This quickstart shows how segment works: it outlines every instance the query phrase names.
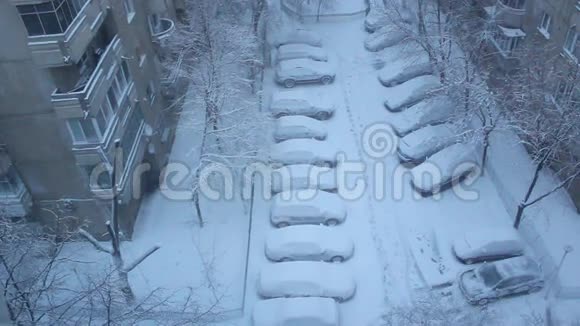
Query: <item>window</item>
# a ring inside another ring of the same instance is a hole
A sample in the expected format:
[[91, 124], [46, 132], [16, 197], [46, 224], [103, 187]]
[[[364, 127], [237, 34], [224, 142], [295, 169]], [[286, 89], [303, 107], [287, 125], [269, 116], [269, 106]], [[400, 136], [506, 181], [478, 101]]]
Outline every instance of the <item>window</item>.
[[135, 11], [134, 0], [123, 0], [123, 3], [125, 11], [126, 12], [128, 21], [131, 22], [131, 21], [135, 15]]
[[158, 33], [161, 32], [162, 28], [160, 20], [159, 15], [155, 14], [152, 14], [149, 16], [149, 20], [150, 30], [153, 35]]
[[143, 115], [139, 103], [137, 103], [134, 108], [132, 112], [127, 125], [123, 136], [121, 140], [122, 155], [123, 161], [123, 167], [127, 166], [127, 163], [135, 146], [137, 140], [138, 133], [143, 123]]
[[567, 32], [564, 44], [564, 50], [570, 55], [574, 56], [574, 53], [578, 36], [577, 33], [576, 26], [571, 26]]
[[107, 128], [102, 129], [100, 124], [97, 118], [87, 118], [85, 119], [71, 119], [67, 120], [68, 127], [74, 143], [97, 143], [101, 141], [103, 135]]
[[501, 0], [499, 1], [505, 5], [505, 6], [516, 9], [523, 9], [525, 4], [525, 0]]
[[87, 0], [53, 0], [53, 1], [32, 5], [25, 5], [17, 6], [17, 8], [30, 36], [57, 34], [64, 33], [74, 20], [78, 13], [83, 7]]
[[504, 56], [510, 56], [512, 53], [517, 47], [519, 43], [520, 39], [520, 37], [508, 37], [504, 35], [501, 33], [496, 33], [498, 34], [494, 35], [494, 40], [497, 46]]
[[538, 27], [539, 31], [547, 38], [549, 38], [549, 30], [551, 22], [551, 17], [548, 13], [544, 12], [542, 16], [542, 18]]
[[12, 165], [10, 166], [7, 171], [4, 175], [0, 175], [0, 196], [13, 196], [18, 194], [23, 186], [23, 184], [17, 172]]
[[155, 85], [154, 81], [150, 81], [146, 90], [147, 96], [148, 96], [151, 103], [154, 101], [155, 97]]
[[563, 79], [558, 83], [554, 96], [554, 99], [557, 104], [562, 107], [569, 107], [573, 108], [578, 106], [579, 101], [580, 97], [580, 90], [574, 88], [575, 82], [571, 80]]

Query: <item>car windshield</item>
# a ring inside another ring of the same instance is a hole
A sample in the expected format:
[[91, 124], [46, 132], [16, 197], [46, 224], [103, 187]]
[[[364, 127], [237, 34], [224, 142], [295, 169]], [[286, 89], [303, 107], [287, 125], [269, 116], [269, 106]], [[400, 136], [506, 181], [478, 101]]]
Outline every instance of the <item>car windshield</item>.
[[479, 276], [482, 280], [485, 285], [490, 288], [494, 286], [501, 280], [501, 276], [494, 265], [484, 265], [479, 269], [478, 274]]

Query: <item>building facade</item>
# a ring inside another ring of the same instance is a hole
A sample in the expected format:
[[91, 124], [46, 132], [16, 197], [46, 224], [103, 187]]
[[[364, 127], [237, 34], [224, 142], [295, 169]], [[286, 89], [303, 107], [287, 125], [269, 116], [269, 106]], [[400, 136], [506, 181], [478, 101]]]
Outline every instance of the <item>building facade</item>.
[[[162, 39], [173, 31], [176, 10], [181, 5], [178, 1], [166, 0], [0, 0], [0, 101], [0, 216], [25, 216], [42, 221], [49, 225], [61, 227], [60, 221], [69, 227], [85, 226], [98, 235], [105, 234], [105, 222], [110, 219], [113, 183], [110, 177], [110, 168], [117, 157], [116, 189], [118, 194], [120, 224], [125, 234], [130, 236], [144, 191], [158, 179], [162, 167], [166, 164], [173, 140], [174, 131], [167, 123], [166, 111], [167, 103], [161, 91], [162, 79], [159, 50]], [[119, 150], [115, 150], [115, 140], [119, 140]]]

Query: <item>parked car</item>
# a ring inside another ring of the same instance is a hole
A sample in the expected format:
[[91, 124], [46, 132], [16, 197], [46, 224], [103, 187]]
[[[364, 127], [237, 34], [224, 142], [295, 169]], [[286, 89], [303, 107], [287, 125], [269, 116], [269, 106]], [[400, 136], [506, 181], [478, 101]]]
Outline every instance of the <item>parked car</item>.
[[317, 261], [342, 262], [348, 259], [353, 255], [354, 249], [354, 244], [351, 238], [347, 234], [336, 229], [317, 225], [297, 225], [282, 228], [270, 232], [267, 238], [265, 248], [265, 252], [268, 259], [275, 261]]
[[337, 162], [336, 154], [338, 150], [324, 141], [319, 141], [308, 139], [291, 139], [273, 145], [271, 150], [270, 157], [271, 163], [275, 165], [309, 164], [332, 167], [336, 166]]
[[[364, 25], [367, 32], [372, 33], [384, 26], [388, 24], [392, 24], [392, 20], [396, 14], [389, 16], [384, 5], [383, 0], [369, 0], [369, 11], [365, 19]], [[402, 22], [409, 24], [414, 21], [413, 13], [409, 9], [405, 8], [398, 8], [398, 18], [400, 18]]]
[[409, 80], [401, 84], [387, 88], [386, 97], [384, 104], [385, 108], [391, 112], [399, 112], [425, 99], [430, 95], [434, 93], [441, 88], [441, 85], [438, 78], [432, 75], [426, 75], [424, 76], [420, 76]]
[[325, 224], [331, 226], [341, 223], [346, 219], [347, 213], [344, 203], [338, 195], [322, 191], [318, 191], [313, 195], [312, 190], [294, 190], [279, 193], [274, 196], [273, 203], [271, 209], [271, 220], [272, 224], [280, 228], [298, 224]]
[[305, 44], [318, 47], [322, 47], [322, 38], [316, 33], [312, 31], [304, 29], [296, 29], [284, 33], [279, 36], [274, 42], [274, 47], [279, 47], [283, 45], [292, 44]]
[[382, 27], [371, 34], [366, 36], [364, 43], [365, 48], [369, 51], [376, 52], [382, 50], [386, 48], [394, 45], [402, 41], [406, 37], [406, 33], [399, 27], [393, 24], [389, 24], [383, 27]]
[[290, 297], [320, 297], [333, 298], [340, 302], [346, 301], [354, 296], [356, 289], [356, 284], [354, 279], [350, 272], [343, 266], [339, 264], [332, 264], [323, 262], [319, 262], [297, 261], [299, 262], [285, 262], [267, 265], [262, 268], [258, 280], [258, 294], [265, 298]]
[[276, 142], [292, 139], [297, 139], [304, 138], [309, 139], [324, 140], [327, 136], [327, 129], [325, 124], [318, 120], [304, 116], [288, 116], [284, 117], [281, 117], [276, 120], [275, 124], [273, 137]]
[[298, 164], [294, 165], [288, 165], [273, 171], [272, 176], [271, 187], [272, 193], [277, 193], [289, 190], [312, 189], [318, 189], [333, 192], [337, 191], [337, 177], [336, 170], [332, 168], [315, 166], [316, 165], [304, 164]]
[[419, 55], [406, 56], [396, 61], [387, 63], [385, 67], [380, 70], [378, 74], [378, 78], [381, 84], [387, 87], [392, 87], [405, 82], [417, 77], [426, 75], [430, 75], [434, 72], [427, 56], [422, 53]]
[[512, 295], [536, 292], [542, 289], [544, 285], [544, 279], [540, 265], [528, 256], [520, 256], [490, 263], [486, 263], [474, 269], [468, 270], [460, 274], [458, 284], [461, 291], [470, 304], [484, 305], [503, 297]]
[[403, 137], [409, 133], [429, 125], [435, 125], [443, 123], [447, 121], [453, 113], [454, 109], [454, 105], [448, 97], [444, 96], [438, 96], [424, 100], [410, 107], [404, 111], [393, 115], [390, 118], [390, 123], [394, 131], [399, 137]]
[[580, 325], [580, 299], [574, 298], [576, 299], [563, 299], [553, 300], [547, 305], [546, 312], [546, 326], [576, 326]]
[[335, 69], [330, 63], [326, 62], [316, 61], [308, 59], [293, 59], [291, 60], [286, 60], [278, 63], [275, 72], [275, 81], [287, 88], [291, 88], [300, 83], [316, 83], [329, 84], [333, 82], [335, 77]]
[[305, 44], [300, 44], [289, 44], [280, 46], [277, 51], [276, 62], [279, 62], [284, 60], [299, 59], [309, 59], [317, 61], [328, 61], [328, 53], [322, 48]]
[[491, 261], [524, 255], [524, 245], [520, 237], [516, 231], [511, 228], [497, 227], [499, 228], [485, 228], [479, 227], [472, 231], [468, 231], [454, 241], [452, 247], [456, 257], [462, 262], [466, 264], [471, 264], [486, 261]]
[[449, 146], [459, 141], [459, 138], [456, 134], [451, 125], [447, 124], [440, 124], [438, 125], [429, 125], [408, 134], [400, 139], [398, 149], [397, 151], [400, 162], [404, 164], [411, 164], [416, 165], [421, 163], [428, 157], [444, 148]]
[[321, 120], [325, 120], [331, 117], [335, 111], [335, 106], [325, 98], [322, 94], [310, 92], [306, 92], [302, 90], [288, 90], [290, 91], [277, 92], [272, 96], [270, 104], [270, 109], [274, 117], [278, 118], [282, 116], [295, 115], [302, 115], [307, 116]]
[[[423, 196], [426, 197], [445, 191], [460, 183], [471, 174], [478, 170], [478, 166], [475, 160], [475, 146], [471, 144], [457, 143], [443, 149], [430, 157], [424, 162], [417, 166], [411, 169], [411, 184], [414, 190]], [[438, 168], [434, 171], [433, 166]]]
[[299, 297], [295, 298], [277, 298], [257, 301], [254, 305], [252, 317], [252, 326], [336, 326], [340, 325], [340, 314], [339, 307], [336, 301], [330, 298], [314, 297]]

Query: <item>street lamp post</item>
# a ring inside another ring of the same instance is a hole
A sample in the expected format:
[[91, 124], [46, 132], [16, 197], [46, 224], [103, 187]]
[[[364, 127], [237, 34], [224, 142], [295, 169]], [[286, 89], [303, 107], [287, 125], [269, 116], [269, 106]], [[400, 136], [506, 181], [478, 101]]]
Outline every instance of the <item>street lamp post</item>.
[[545, 299], [548, 299], [548, 297], [550, 293], [553, 286], [553, 284], [559, 273], [567, 255], [573, 251], [573, 247], [567, 244], [564, 248], [564, 252], [558, 265], [551, 279], [545, 294]]

